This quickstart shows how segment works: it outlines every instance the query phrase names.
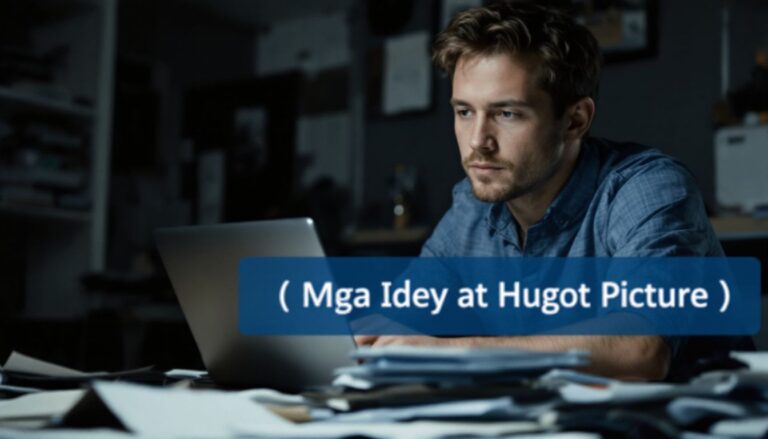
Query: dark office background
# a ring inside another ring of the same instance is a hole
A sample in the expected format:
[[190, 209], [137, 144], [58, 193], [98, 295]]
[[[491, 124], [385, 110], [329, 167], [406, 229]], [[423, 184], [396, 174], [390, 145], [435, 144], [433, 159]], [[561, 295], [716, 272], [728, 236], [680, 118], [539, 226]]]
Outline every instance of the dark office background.
[[[333, 255], [413, 255], [449, 205], [452, 186], [463, 177], [453, 133], [449, 79], [430, 67], [426, 105], [391, 115], [384, 108], [386, 46], [394, 39], [425, 32], [431, 39], [440, 28], [445, 5], [471, 2], [431, 0], [192, 0], [26, 1], [0, 0], [0, 174], [0, 356], [0, 361], [12, 350], [83, 369], [116, 369], [152, 364], [162, 367], [203, 367], [154, 247], [151, 230], [164, 226], [302, 216], [314, 217], [327, 252]], [[609, 56], [604, 67], [593, 135], [648, 144], [677, 157], [693, 171], [712, 216], [731, 212], [718, 204], [714, 139], [718, 128], [742, 124], [741, 107], [732, 105], [740, 90], [765, 89], [768, 65], [756, 66], [756, 54], [768, 52], [768, 0], [651, 1], [645, 3], [648, 39], [644, 50]], [[768, 257], [767, 234], [745, 235], [723, 242], [731, 254]], [[729, 20], [724, 57], [723, 19]], [[729, 94], [723, 92], [723, 71], [727, 72]], [[392, 214], [399, 203], [406, 214]]]

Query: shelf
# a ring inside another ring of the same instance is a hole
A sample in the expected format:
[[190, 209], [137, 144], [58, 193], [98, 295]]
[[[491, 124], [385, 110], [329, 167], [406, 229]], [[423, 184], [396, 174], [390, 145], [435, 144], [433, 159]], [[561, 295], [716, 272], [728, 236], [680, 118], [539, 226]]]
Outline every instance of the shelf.
[[51, 207], [17, 204], [13, 204], [5, 202], [0, 202], [0, 214], [16, 215], [25, 217], [50, 220], [69, 221], [73, 222], [88, 223], [91, 221], [91, 216], [88, 211]]
[[34, 94], [30, 92], [16, 90], [11, 88], [0, 86], [0, 107], [9, 104], [19, 108], [36, 111], [44, 111], [57, 113], [61, 115], [71, 116], [82, 119], [91, 119], [94, 115], [92, 108], [84, 105], [46, 97]]
[[428, 236], [430, 229], [422, 226], [417, 226], [404, 229], [384, 228], [356, 230], [346, 236], [344, 240], [345, 244], [358, 246], [363, 245], [389, 245], [418, 244], [424, 241]]

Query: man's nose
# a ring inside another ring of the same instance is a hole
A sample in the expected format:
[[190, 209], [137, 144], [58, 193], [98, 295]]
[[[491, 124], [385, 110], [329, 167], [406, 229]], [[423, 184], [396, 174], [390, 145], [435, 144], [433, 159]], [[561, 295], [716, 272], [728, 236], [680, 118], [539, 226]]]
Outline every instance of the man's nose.
[[472, 130], [470, 141], [470, 145], [472, 149], [484, 151], [490, 151], [495, 149], [495, 141], [488, 118], [485, 115], [476, 117]]

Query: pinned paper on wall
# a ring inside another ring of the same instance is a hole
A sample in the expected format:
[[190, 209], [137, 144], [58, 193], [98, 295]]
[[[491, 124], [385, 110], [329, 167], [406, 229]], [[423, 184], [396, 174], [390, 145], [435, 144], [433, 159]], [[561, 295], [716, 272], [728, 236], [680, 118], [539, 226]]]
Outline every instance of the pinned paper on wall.
[[343, 66], [349, 64], [351, 53], [349, 43], [349, 31], [346, 16], [343, 12], [283, 21], [272, 25], [268, 31], [257, 36], [256, 45], [257, 49], [255, 71], [260, 76], [294, 70], [301, 70], [308, 73], [313, 73]]
[[431, 69], [429, 51], [429, 34], [425, 32], [417, 32], [410, 34], [390, 39], [385, 43], [384, 54], [384, 75], [382, 87], [382, 112], [387, 115], [391, 115], [408, 111], [426, 110], [431, 105]]
[[304, 188], [309, 187], [319, 179], [325, 177], [332, 179], [337, 185], [348, 187], [351, 183], [351, 158], [352, 154], [350, 138], [350, 119], [348, 114], [343, 112], [306, 116], [298, 119], [297, 132], [297, 153], [303, 169], [301, 183]]

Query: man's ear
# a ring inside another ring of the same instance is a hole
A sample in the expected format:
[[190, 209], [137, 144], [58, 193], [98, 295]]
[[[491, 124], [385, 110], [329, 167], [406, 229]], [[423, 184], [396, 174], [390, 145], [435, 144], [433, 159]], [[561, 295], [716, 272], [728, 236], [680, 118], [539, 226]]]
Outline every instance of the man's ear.
[[567, 141], [574, 141], [583, 137], [587, 134], [594, 118], [595, 112], [595, 103], [593, 99], [589, 97], [584, 97], [567, 108], [564, 115], [566, 119], [565, 136]]

